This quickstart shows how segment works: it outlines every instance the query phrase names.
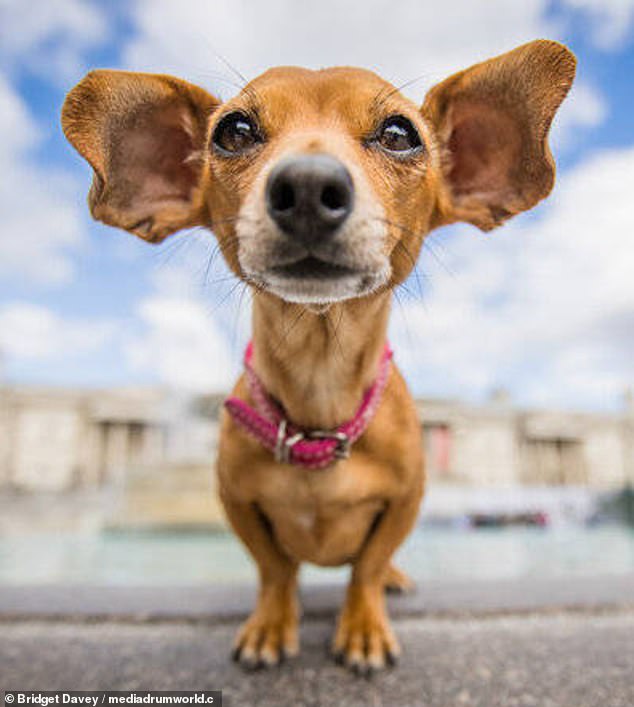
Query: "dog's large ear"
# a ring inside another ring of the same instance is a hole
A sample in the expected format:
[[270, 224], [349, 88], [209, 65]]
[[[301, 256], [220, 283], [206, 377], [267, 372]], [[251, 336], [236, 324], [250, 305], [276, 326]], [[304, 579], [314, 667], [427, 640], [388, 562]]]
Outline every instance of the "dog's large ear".
[[448, 189], [439, 204], [436, 225], [467, 220], [486, 232], [516, 214], [532, 207], [550, 193], [554, 182], [555, 166], [547, 141], [550, 125], [557, 109], [565, 97], [574, 79], [576, 63], [574, 55], [560, 43], [546, 40], [537, 40], [451, 76], [429, 91], [421, 111], [435, 130], [442, 152], [444, 174]]
[[94, 169], [94, 176], [88, 199], [93, 217], [107, 224], [125, 229], [151, 242], [158, 242], [179, 229], [198, 225], [205, 220], [205, 208], [200, 186], [208, 119], [211, 112], [219, 105], [219, 101], [199, 87], [169, 76], [105, 70], [97, 70], [89, 73], [67, 96], [62, 111], [62, 124], [65, 136]]

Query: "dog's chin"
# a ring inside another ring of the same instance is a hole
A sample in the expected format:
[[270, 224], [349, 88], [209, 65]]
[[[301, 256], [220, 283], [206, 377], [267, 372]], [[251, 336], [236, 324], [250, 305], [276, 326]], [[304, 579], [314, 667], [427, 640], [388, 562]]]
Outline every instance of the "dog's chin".
[[371, 294], [387, 283], [390, 274], [389, 266], [374, 272], [330, 263], [315, 263], [309, 258], [290, 266], [278, 266], [270, 268], [254, 278], [267, 291], [288, 302], [310, 305], [327, 305]]

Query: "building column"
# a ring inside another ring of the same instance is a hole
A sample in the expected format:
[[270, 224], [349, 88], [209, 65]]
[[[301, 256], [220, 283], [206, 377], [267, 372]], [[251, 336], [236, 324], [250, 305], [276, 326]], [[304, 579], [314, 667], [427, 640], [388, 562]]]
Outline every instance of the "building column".
[[84, 456], [82, 464], [83, 473], [81, 481], [83, 487], [90, 488], [97, 488], [100, 484], [102, 471], [100, 467], [103, 457], [101, 450], [101, 429], [98, 422], [91, 420], [87, 420], [85, 424], [85, 429]]
[[113, 423], [107, 426], [107, 436], [105, 446], [105, 464], [107, 480], [117, 486], [123, 485], [128, 465], [128, 428], [126, 424], [122, 423]]

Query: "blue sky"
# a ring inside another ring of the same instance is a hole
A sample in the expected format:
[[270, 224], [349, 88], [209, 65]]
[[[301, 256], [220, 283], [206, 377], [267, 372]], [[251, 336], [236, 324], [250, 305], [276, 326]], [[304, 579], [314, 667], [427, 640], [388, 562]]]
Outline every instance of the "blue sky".
[[79, 385], [162, 384], [191, 391], [226, 390], [236, 373], [249, 324], [249, 298], [227, 278], [221, 262], [214, 262], [208, 283], [203, 276], [214, 244], [212, 234], [185, 234], [157, 248], [91, 221], [85, 203], [91, 172], [64, 140], [58, 122], [63, 95], [91, 68], [102, 66], [175, 73], [225, 97], [233, 94], [235, 77], [217, 56], [223, 55], [248, 77], [279, 63], [313, 66], [348, 64], [365, 66], [398, 83], [423, 75], [406, 93], [420, 102], [427, 88], [453, 71], [534, 38], [551, 37], [567, 43], [580, 59], [577, 83], [554, 128], [552, 143], [559, 167], [557, 188], [548, 201], [486, 237], [470, 227], [450, 227], [433, 234], [418, 263], [420, 284], [413, 279], [395, 307], [391, 336], [404, 372], [416, 394], [482, 400], [497, 386], [506, 387], [521, 405], [618, 409], [625, 388], [634, 384], [634, 0], [601, 0], [446, 2], [368, 0], [343, 4], [330, 0], [300, 4], [287, 0], [258, 3], [253, 0], [140, 0], [94, 3], [78, 0], [0, 1], [0, 167], [3, 177], [0, 187], [0, 348], [4, 378], [11, 382]]

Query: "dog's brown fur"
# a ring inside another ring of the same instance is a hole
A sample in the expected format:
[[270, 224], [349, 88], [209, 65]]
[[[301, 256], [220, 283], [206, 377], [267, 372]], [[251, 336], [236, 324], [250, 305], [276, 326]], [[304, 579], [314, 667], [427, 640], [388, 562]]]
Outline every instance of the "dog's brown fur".
[[[354, 173], [359, 189], [365, 188], [368, 202], [381, 205], [381, 256], [389, 260], [390, 278], [378, 291], [320, 307], [288, 303], [261, 286], [255, 287], [253, 303], [254, 366], [267, 389], [283, 406], [290, 420], [305, 428], [332, 429], [354, 415], [364, 391], [372, 383], [385, 341], [392, 289], [409, 275], [426, 233], [443, 224], [466, 220], [487, 231], [546, 197], [554, 182], [554, 163], [546, 140], [550, 124], [574, 77], [575, 59], [564, 46], [542, 39], [454, 75], [430, 91], [421, 110], [372, 72], [347, 67], [315, 71], [293, 68], [274, 68], [256, 79], [224, 106], [203, 90], [173, 77], [95, 70], [68, 94], [62, 117], [65, 134], [96, 172], [88, 201], [94, 217], [156, 243], [181, 228], [201, 225], [213, 228], [230, 269], [244, 278], [239, 248], [259, 249], [258, 237], [251, 246], [240, 232], [241, 210], [250, 199], [257, 211], [262, 193], [255, 188], [280, 157], [289, 153], [324, 152], [337, 155]], [[256, 608], [237, 636], [236, 651], [244, 664], [271, 664], [298, 651], [296, 583], [299, 564], [306, 561], [324, 565], [352, 564], [351, 580], [333, 641], [333, 650], [355, 668], [380, 668], [400, 652], [385, 611], [383, 588], [407, 588], [410, 581], [389, 562], [415, 522], [424, 487], [420, 424], [402, 375], [393, 367], [382, 402], [365, 435], [354, 445], [351, 456], [318, 473], [276, 463], [269, 452], [223, 416], [218, 465], [219, 490], [229, 521], [256, 561], [260, 576], [260, 592]], [[210, 136], [220, 117], [237, 108], [256, 112], [266, 139], [249, 157], [223, 158], [209, 148]], [[387, 115], [407, 116], [421, 135], [426, 150], [415, 160], [399, 160], [369, 147], [365, 139]], [[232, 394], [249, 401], [249, 391], [242, 377]]]

